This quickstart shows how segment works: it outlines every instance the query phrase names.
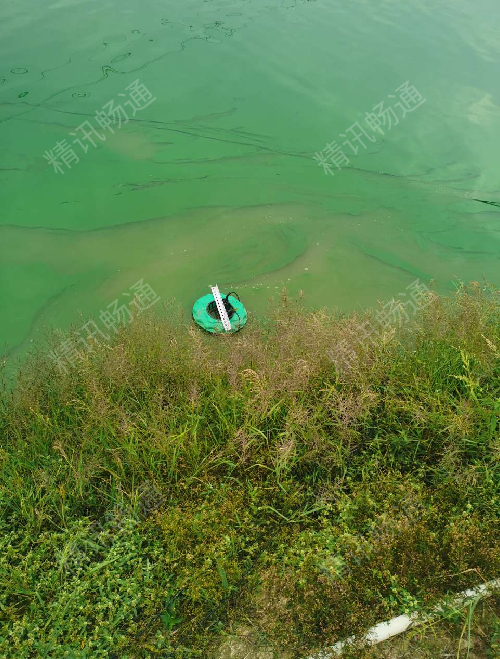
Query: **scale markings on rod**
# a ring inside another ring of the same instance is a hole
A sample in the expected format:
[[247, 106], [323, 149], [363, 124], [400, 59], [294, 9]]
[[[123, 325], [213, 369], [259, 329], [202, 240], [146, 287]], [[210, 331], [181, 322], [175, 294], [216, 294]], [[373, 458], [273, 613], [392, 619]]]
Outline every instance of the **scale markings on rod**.
[[212, 293], [223, 325], [225, 331], [231, 331], [231, 324], [226, 310], [222, 300], [220, 292], [217, 285], [215, 286], [211, 286]]

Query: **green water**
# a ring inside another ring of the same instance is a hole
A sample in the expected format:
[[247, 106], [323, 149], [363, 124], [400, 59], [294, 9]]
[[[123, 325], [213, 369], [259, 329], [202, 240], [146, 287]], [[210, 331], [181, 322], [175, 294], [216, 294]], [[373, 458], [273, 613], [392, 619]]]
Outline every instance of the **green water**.
[[[11, 356], [22, 353], [45, 326], [65, 327], [98, 313], [143, 278], [163, 300], [175, 297], [186, 310], [216, 282], [222, 290], [236, 289], [252, 314], [262, 313], [269, 298], [286, 286], [293, 294], [303, 289], [308, 303], [351, 310], [397, 296], [416, 279], [450, 291], [455, 279], [500, 281], [500, 160], [500, 17], [496, 0], [382, 0], [376, 4], [365, 0], [198, 0], [182, 2], [62, 0], [50, 4], [19, 0], [0, 4], [0, 300], [3, 313], [0, 340]], [[330, 177], [312, 157], [340, 135], [358, 121], [375, 140], [355, 153], [343, 146], [350, 162]], [[400, 121], [382, 134], [367, 127], [364, 114], [382, 101], [393, 106], [400, 101], [398, 87], [408, 80], [426, 101], [402, 117], [401, 107], [395, 109]], [[156, 98], [112, 132], [98, 127], [94, 114], [110, 101], [124, 104], [135, 79]], [[43, 155], [65, 139], [81, 159], [57, 174]], [[84, 153], [71, 135], [86, 119], [107, 138]]]

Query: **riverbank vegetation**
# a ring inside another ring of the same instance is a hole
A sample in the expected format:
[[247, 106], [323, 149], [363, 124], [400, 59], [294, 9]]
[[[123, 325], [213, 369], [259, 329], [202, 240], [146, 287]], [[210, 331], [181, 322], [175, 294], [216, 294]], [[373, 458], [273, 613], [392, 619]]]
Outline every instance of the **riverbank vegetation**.
[[[73, 658], [222, 657], [228, 636], [250, 627], [264, 645], [281, 656], [300, 657], [400, 613], [432, 606], [440, 597], [500, 576], [500, 302], [496, 288], [472, 283], [448, 299], [432, 293], [411, 320], [382, 328], [361, 342], [359, 328], [376, 327], [376, 311], [349, 315], [306, 312], [297, 301], [281, 300], [262, 323], [253, 318], [237, 336], [213, 337], [185, 324], [173, 308], [165, 308], [164, 318], [143, 314], [107, 344], [94, 341], [69, 370], [61, 373], [47, 354], [64, 339], [52, 334], [21, 367], [14, 390], [4, 389], [1, 411], [0, 657]], [[349, 365], [335, 361], [339, 346], [348, 351]], [[70, 332], [64, 338], [78, 348], [78, 338]]]

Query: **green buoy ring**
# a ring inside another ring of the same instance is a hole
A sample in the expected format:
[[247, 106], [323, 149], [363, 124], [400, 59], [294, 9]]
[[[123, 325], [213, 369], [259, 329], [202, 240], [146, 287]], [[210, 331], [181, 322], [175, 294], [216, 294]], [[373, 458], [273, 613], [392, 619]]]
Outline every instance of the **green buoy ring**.
[[222, 334], [239, 331], [246, 323], [247, 319], [247, 313], [245, 308], [239, 299], [231, 294], [224, 296], [221, 292], [221, 296], [228, 315], [231, 327], [230, 332], [226, 332], [222, 323], [213, 294], [210, 293], [200, 298], [194, 303], [192, 313], [194, 321], [205, 330], [211, 333], [218, 334]]

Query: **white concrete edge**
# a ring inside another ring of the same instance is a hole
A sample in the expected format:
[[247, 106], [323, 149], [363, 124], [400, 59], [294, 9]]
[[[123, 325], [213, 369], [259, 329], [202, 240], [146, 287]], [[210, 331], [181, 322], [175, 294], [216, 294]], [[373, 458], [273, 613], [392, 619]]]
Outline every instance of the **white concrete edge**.
[[[382, 622], [369, 629], [365, 635], [358, 637], [352, 636], [329, 647], [311, 655], [306, 659], [335, 659], [341, 655], [344, 648], [356, 641], [363, 645], [374, 645], [404, 632], [410, 628], [424, 623], [447, 608], [446, 604], [440, 604], [434, 608], [431, 614], [422, 614], [414, 613], [410, 615], [400, 615], [388, 621]], [[460, 606], [466, 604], [468, 600], [472, 600], [478, 597], [489, 597], [495, 590], [500, 589], [500, 579], [496, 579], [458, 594], [452, 602], [453, 606]]]

